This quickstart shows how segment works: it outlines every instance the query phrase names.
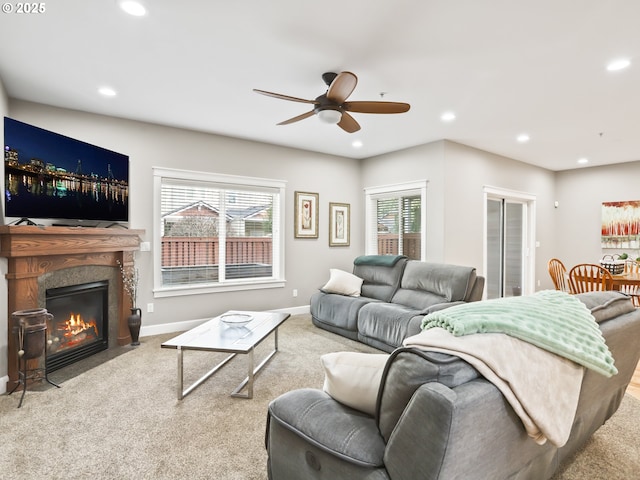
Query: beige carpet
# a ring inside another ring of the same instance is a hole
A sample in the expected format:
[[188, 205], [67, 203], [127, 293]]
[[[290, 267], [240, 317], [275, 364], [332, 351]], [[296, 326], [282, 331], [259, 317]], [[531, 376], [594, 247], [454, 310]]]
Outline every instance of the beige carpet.
[[[0, 396], [0, 479], [177, 479], [266, 480], [266, 454], [264, 446], [265, 421], [268, 401], [289, 390], [302, 387], [321, 387], [323, 379], [319, 358], [322, 353], [344, 350], [376, 351], [367, 347], [313, 327], [307, 315], [291, 317], [280, 330], [279, 352], [257, 378], [252, 400], [230, 398], [229, 394], [246, 374], [245, 358], [237, 358], [183, 400], [176, 400], [176, 351], [159, 348], [160, 343], [174, 335], [143, 338], [140, 348], [124, 347], [125, 353], [62, 383], [62, 389], [49, 388], [27, 392], [22, 408], [17, 409], [19, 394]], [[640, 450], [639, 443], [640, 401], [627, 396], [618, 412], [562, 472], [556, 479], [629, 479], [640, 470]], [[185, 352], [186, 384], [207, 371], [221, 355], [198, 352]], [[273, 345], [269, 338], [256, 352], [257, 359]], [[51, 379], [63, 378], [63, 372], [54, 372]]]

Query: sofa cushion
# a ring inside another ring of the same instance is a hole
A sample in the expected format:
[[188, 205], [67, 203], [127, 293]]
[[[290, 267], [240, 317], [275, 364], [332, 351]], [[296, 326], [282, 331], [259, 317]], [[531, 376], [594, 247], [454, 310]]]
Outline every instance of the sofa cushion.
[[575, 296], [585, 304], [598, 323], [605, 321], [626, 313], [633, 311], [635, 308], [629, 296], [617, 291], [600, 291], [578, 294]]
[[478, 371], [468, 363], [455, 356], [441, 353], [420, 351], [416, 349], [403, 347], [396, 350], [391, 354], [386, 364], [381, 381], [377, 416], [379, 430], [387, 442], [415, 391], [422, 385], [429, 382], [438, 382], [449, 388], [453, 388], [480, 377]]
[[378, 392], [384, 366], [389, 356], [385, 354], [378, 354], [355, 352], [334, 352], [320, 356], [325, 375], [323, 390], [336, 400], [350, 407], [374, 416]]
[[326, 293], [332, 293], [356, 297], [360, 296], [363, 279], [357, 276], [339, 269], [330, 269], [330, 280], [320, 289]]
[[466, 300], [473, 288], [476, 278], [476, 268], [453, 265], [432, 263], [411, 260], [407, 262], [401, 282], [400, 287], [393, 297], [392, 302], [412, 307], [418, 309], [424, 309], [434, 304]]
[[327, 294], [321, 291], [312, 295], [310, 305], [310, 310], [312, 317], [316, 322], [337, 327], [341, 331], [356, 332], [357, 326], [357, 319], [359, 311], [363, 306], [371, 302], [380, 302], [377, 300], [361, 296], [355, 297], [333, 294]]
[[390, 351], [401, 346], [404, 339], [420, 332], [420, 327], [423, 316], [419, 310], [395, 304], [379, 302], [365, 305], [360, 310], [357, 321], [358, 339], [363, 342], [386, 351]]

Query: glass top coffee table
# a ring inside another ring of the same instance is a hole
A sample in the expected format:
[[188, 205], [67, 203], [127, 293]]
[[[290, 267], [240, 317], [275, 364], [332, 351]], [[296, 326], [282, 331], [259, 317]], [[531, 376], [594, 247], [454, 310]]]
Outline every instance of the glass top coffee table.
[[[242, 311], [229, 311], [177, 336], [170, 340], [161, 344], [162, 348], [177, 349], [178, 373], [178, 401], [182, 399], [214, 374], [238, 354], [244, 354], [248, 356], [248, 375], [231, 394], [231, 396], [249, 399], [253, 397], [253, 391], [254, 379], [257, 374], [278, 351], [278, 327], [291, 315], [283, 313]], [[230, 353], [230, 355], [186, 389], [183, 388], [183, 355], [185, 350], [193, 350]], [[262, 361], [258, 366], [254, 368], [254, 348], [272, 333], [274, 333], [274, 348]], [[247, 386], [247, 394], [239, 393]]]

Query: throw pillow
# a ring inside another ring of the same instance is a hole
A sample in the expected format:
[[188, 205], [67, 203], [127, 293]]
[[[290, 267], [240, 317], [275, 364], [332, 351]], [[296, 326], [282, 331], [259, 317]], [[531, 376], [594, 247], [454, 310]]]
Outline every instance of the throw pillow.
[[375, 417], [377, 397], [384, 367], [389, 356], [388, 354], [373, 354], [354, 352], [335, 352], [321, 356], [321, 360], [325, 374], [323, 390], [338, 402]]
[[330, 269], [330, 280], [320, 289], [326, 293], [332, 293], [356, 297], [360, 296], [363, 279], [352, 274], [338, 269]]

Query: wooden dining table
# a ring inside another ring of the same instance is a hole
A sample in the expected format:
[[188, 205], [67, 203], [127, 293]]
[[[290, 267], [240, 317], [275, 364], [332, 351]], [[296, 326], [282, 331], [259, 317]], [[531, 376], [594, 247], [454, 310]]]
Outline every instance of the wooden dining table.
[[633, 285], [640, 286], [640, 272], [629, 272], [621, 274], [612, 275], [613, 279], [612, 285], [614, 290], [619, 290], [621, 285]]

